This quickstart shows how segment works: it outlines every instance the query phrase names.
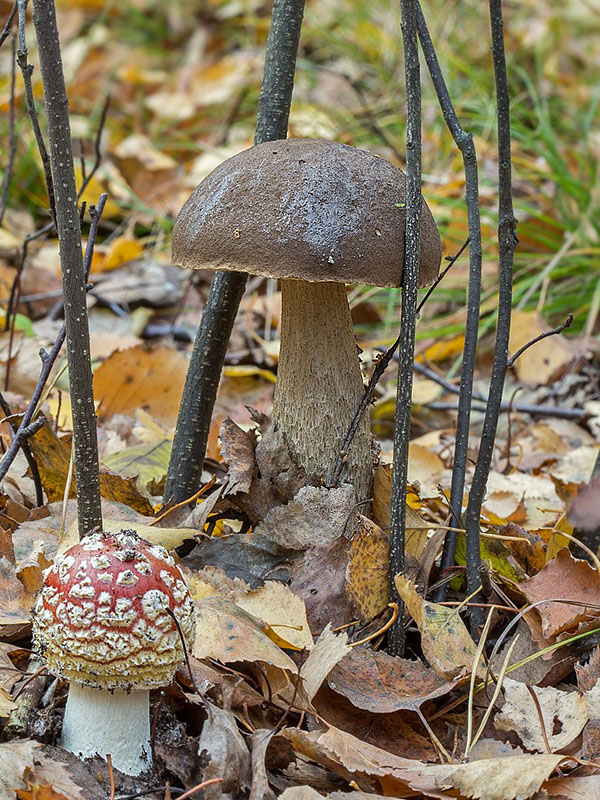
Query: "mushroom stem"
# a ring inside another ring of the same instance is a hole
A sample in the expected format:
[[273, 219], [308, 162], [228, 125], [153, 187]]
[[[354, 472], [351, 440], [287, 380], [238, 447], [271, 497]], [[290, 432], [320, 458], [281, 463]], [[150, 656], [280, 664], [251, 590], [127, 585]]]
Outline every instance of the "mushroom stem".
[[[273, 409], [273, 421], [284, 433], [292, 453], [313, 481], [327, 483], [332, 475], [341, 445], [360, 403], [364, 390], [353, 327], [344, 284], [332, 282], [308, 282], [300, 280], [282, 279], [282, 325], [278, 376]], [[341, 478], [354, 485], [359, 500], [369, 498], [372, 484], [372, 444], [368, 416], [364, 415], [355, 434]]]
[[126, 775], [138, 775], [151, 767], [149, 708], [149, 691], [133, 691], [129, 693], [117, 690], [113, 692], [71, 684], [64, 715], [61, 744], [67, 750], [82, 758], [87, 758], [99, 755], [104, 758], [109, 754], [114, 767]]

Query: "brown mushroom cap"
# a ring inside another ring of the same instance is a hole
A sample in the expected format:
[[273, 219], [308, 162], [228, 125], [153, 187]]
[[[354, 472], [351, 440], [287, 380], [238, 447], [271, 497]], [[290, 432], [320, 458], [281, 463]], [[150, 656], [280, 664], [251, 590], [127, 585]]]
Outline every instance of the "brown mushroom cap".
[[[406, 178], [400, 169], [362, 149], [320, 139], [288, 139], [259, 144], [225, 161], [204, 179], [188, 199], [176, 220], [172, 238], [173, 262], [184, 267], [237, 270], [274, 278], [296, 278], [311, 282], [328, 281], [395, 287], [401, 286], [404, 248], [404, 209]], [[429, 208], [423, 200], [421, 215], [421, 251], [419, 285], [427, 285], [437, 278], [441, 257], [440, 237]]]

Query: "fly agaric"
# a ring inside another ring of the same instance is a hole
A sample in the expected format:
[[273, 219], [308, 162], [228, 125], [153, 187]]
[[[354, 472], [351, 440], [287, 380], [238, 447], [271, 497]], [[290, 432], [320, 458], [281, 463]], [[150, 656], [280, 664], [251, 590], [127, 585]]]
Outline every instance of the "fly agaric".
[[149, 690], [168, 685], [185, 655], [174, 616], [188, 645], [193, 639], [194, 607], [183, 576], [165, 548], [144, 542], [134, 531], [92, 534], [57, 558], [48, 570], [34, 611], [33, 646], [45, 659], [50, 672], [71, 683], [64, 716], [61, 743], [64, 748], [83, 758], [110, 754], [114, 766], [125, 774], [138, 775], [151, 766], [149, 707]]
[[[282, 302], [281, 344], [272, 422], [283, 431], [291, 452], [314, 482], [329, 482], [342, 442], [363, 396], [364, 388], [344, 283], [401, 287], [403, 268], [406, 180], [402, 170], [364, 150], [324, 140], [290, 139], [259, 144], [225, 161], [203, 180], [186, 202], [176, 220], [172, 238], [173, 262], [183, 267], [243, 271], [281, 280]], [[347, 457], [342, 479], [354, 484], [359, 500], [371, 496], [372, 446], [368, 417], [364, 415]], [[436, 280], [441, 258], [440, 236], [429, 209], [423, 200], [421, 211], [419, 284], [423, 286]]]

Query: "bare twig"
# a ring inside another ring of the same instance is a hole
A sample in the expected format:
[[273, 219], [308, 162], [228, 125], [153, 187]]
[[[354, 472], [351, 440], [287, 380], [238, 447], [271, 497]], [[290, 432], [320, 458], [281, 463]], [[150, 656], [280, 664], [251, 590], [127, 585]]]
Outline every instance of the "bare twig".
[[[503, 400], [499, 410], [503, 412], [513, 410], [519, 413], [567, 419], [583, 419], [589, 414], [584, 409], [574, 408], [562, 408], [557, 406], [547, 405], [521, 404]], [[458, 395], [460, 391], [458, 387], [427, 366], [416, 361], [414, 367], [415, 371], [433, 381], [450, 393]], [[485, 410], [489, 398], [474, 391], [473, 396], [474, 403], [473, 409], [480, 412]], [[432, 402], [425, 404], [427, 408], [438, 410], [457, 410], [458, 406], [452, 403], [442, 402]]]
[[22, 73], [25, 91], [27, 109], [33, 129], [44, 172], [48, 195], [50, 212], [53, 221], [56, 225], [56, 212], [53, 180], [50, 160], [39, 122], [33, 92], [31, 77], [34, 69], [32, 65], [28, 63], [28, 53], [25, 35], [26, 9], [28, 0], [18, 0], [19, 22], [18, 28], [19, 32], [19, 48], [17, 54], [17, 61]]
[[[110, 95], [107, 95], [103, 105], [94, 143], [95, 155], [95, 161], [89, 174], [85, 175], [82, 174], [83, 180], [77, 196], [79, 200], [97, 171], [102, 161], [101, 146], [101, 139], [105, 124], [110, 103]], [[82, 166], [85, 170], [84, 163], [82, 155]]]
[[535, 337], [520, 348], [507, 360], [507, 368], [512, 368], [519, 357], [528, 349], [535, 344], [550, 336], [558, 334], [567, 329], [572, 325], [574, 318], [570, 313], [564, 322], [554, 328], [544, 332]]
[[[511, 316], [513, 257], [517, 241], [512, 199], [511, 172], [510, 103], [504, 46], [502, 8], [502, 0], [489, 0], [492, 35], [492, 51], [496, 89], [498, 120], [499, 221], [498, 228], [499, 252], [499, 292], [496, 340], [488, 401], [478, 456], [470, 491], [465, 521], [466, 539], [467, 591], [474, 589], [479, 583], [480, 550], [479, 521], [493, 454], [498, 421], [507, 366]], [[475, 638], [484, 619], [481, 609], [472, 608], [470, 612], [471, 632]]]
[[93, 529], [102, 529], [98, 449], [90, 351], [89, 329], [86, 302], [86, 285], [81, 244], [81, 232], [74, 167], [69, 115], [54, 0], [34, 0], [33, 22], [36, 32], [46, 111], [49, 142], [52, 154], [51, 165], [53, 185], [61, 188], [55, 196], [56, 223], [59, 241], [63, 284], [70, 392], [72, 404], [75, 478], [77, 490], [77, 503], [79, 535], [83, 536]]
[[[466, 322], [455, 438], [455, 449], [451, 487], [451, 507], [461, 511], [465, 480], [473, 380], [478, 336], [481, 282], [482, 247], [478, 187], [478, 169], [476, 152], [472, 134], [462, 128], [449, 94], [421, 8], [417, 1], [417, 22], [420, 41], [446, 124], [462, 156], [465, 176], [465, 198], [467, 210], [469, 237], [471, 243], [469, 259], [469, 277]], [[450, 532], [446, 535], [441, 564], [442, 571], [454, 563], [456, 544], [456, 534]], [[445, 598], [448, 587], [444, 584], [439, 589], [435, 598], [437, 602]]]
[[12, 48], [10, 90], [9, 119], [9, 139], [8, 156], [5, 171], [5, 175], [0, 198], [0, 225], [2, 224], [7, 202], [9, 189], [13, 171], [16, 148], [15, 121], [15, 95], [16, 51], [16, 39], [13, 34], [12, 41]]
[[[372, 399], [375, 389], [396, 352], [400, 343], [401, 335], [399, 335], [392, 345], [378, 358], [374, 369], [358, 409], [353, 419], [339, 451], [332, 477], [329, 486], [334, 488], [338, 484], [344, 465], [344, 461], [359, 425], [362, 417]], [[416, 310], [417, 317], [425, 304], [435, 289], [441, 282], [469, 244], [467, 239], [456, 255], [448, 258], [448, 266], [441, 272], [420, 302]]]
[[394, 447], [390, 517], [390, 563], [389, 572], [390, 600], [398, 604], [399, 614], [389, 631], [387, 648], [390, 655], [403, 655], [405, 638], [403, 619], [404, 605], [395, 584], [395, 576], [404, 571], [407, 480], [416, 319], [420, 247], [421, 181], [421, 97], [420, 74], [416, 21], [416, 0], [401, 0], [402, 34], [404, 51], [407, 125], [406, 130], [406, 222], [405, 229], [402, 292], [402, 305], [397, 392], [394, 433]]
[[[38, 467], [27, 440], [24, 430], [21, 434], [21, 448], [29, 466], [34, 484], [36, 495], [36, 504], [38, 507], [43, 505], [44, 500], [42, 483]], [[13, 414], [4, 396], [0, 392], [0, 406], [4, 414], [13, 433], [13, 440], [17, 433], [18, 429], [14, 424], [12, 418]]]
[[[164, 490], [164, 501], [180, 502], [191, 496], [200, 488], [202, 471], [214, 403], [230, 335], [247, 280], [246, 273], [218, 271], [213, 279], [193, 348], [182, 398]], [[259, 100], [255, 143], [286, 138], [298, 45], [304, 9], [305, 0], [275, 0], [266, 51], [265, 67]]]
[[[24, 441], [31, 432], [32, 420], [52, 369], [64, 342], [66, 335], [66, 323], [64, 323], [51, 350], [47, 352], [42, 349], [40, 355], [42, 362], [42, 366], [36, 386], [22, 420], [9, 448], [0, 463], [0, 483], [6, 475]], [[98, 226], [108, 196], [104, 194], [100, 198], [97, 207], [91, 206], [89, 210], [91, 222], [84, 260], [85, 280], [87, 281], [91, 266]]]
[[18, 0], [15, 0], [7, 18], [6, 22], [2, 31], [0, 34], [0, 48], [9, 35], [13, 21], [17, 11], [18, 7]]

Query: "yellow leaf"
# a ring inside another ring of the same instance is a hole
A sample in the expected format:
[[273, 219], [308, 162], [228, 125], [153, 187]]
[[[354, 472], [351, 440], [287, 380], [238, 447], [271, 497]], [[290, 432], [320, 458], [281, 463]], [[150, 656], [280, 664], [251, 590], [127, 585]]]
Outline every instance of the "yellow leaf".
[[[477, 648], [457, 611], [437, 604], [428, 602], [419, 596], [414, 585], [400, 574], [395, 579], [395, 585], [409, 612], [421, 632], [423, 653], [434, 671], [443, 678], [450, 679], [458, 678], [472, 670]], [[482, 678], [485, 674], [485, 669], [481, 664], [477, 672]]]
[[253, 376], [260, 377], [271, 383], [276, 383], [276, 377], [274, 373], [268, 370], [252, 365], [238, 365], [236, 366], [226, 366], [223, 370], [223, 375], [236, 378], [255, 377]]
[[348, 563], [346, 571], [346, 591], [352, 604], [353, 611], [359, 615], [362, 620], [369, 621], [384, 611], [389, 601], [389, 536], [371, 520], [359, 514], [358, 530], [357, 528], [350, 545]]
[[176, 421], [188, 364], [184, 355], [172, 348], [163, 345], [155, 347], [139, 346], [115, 352], [100, 365], [94, 374], [94, 393], [100, 404], [99, 413], [100, 420], [106, 420], [116, 414], [135, 415], [137, 409], [141, 408], [163, 423], [174, 425]]
[[448, 340], [437, 341], [425, 349], [426, 350], [416, 356], [416, 360], [420, 362], [429, 361], [438, 362], [446, 360], [460, 354], [463, 350], [464, 346], [464, 335], [460, 335]]
[[109, 247], [101, 266], [102, 271], [106, 271], [120, 267], [124, 264], [134, 260], [142, 254], [143, 248], [139, 242], [126, 236], [121, 236], [114, 240]]
[[245, 588], [238, 586], [236, 593], [231, 598], [236, 605], [263, 621], [267, 626], [266, 633], [279, 647], [296, 650], [310, 650], [313, 646], [313, 639], [309, 628], [304, 601], [283, 584], [275, 581], [268, 581], [261, 587], [249, 591]]

